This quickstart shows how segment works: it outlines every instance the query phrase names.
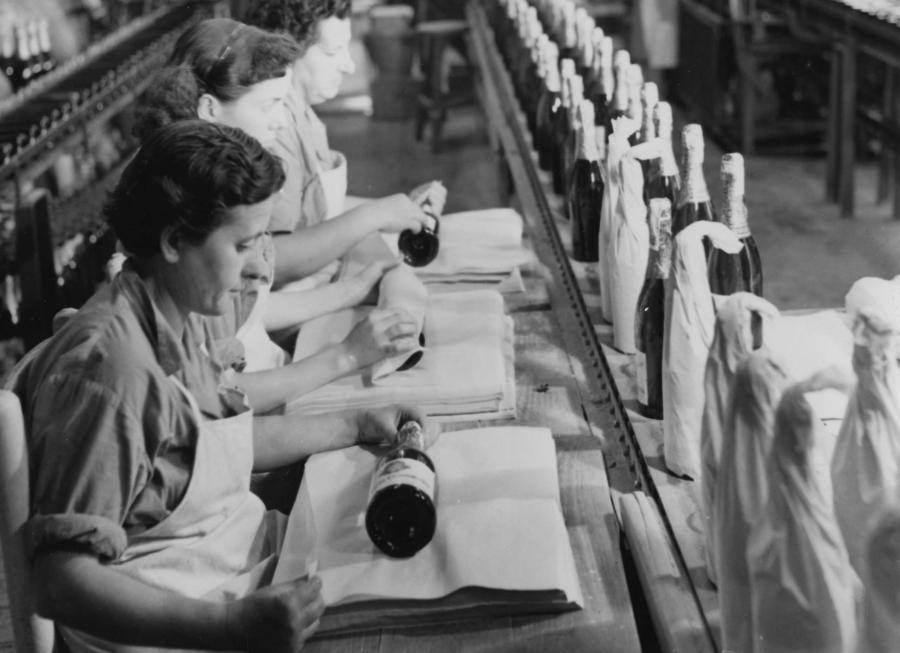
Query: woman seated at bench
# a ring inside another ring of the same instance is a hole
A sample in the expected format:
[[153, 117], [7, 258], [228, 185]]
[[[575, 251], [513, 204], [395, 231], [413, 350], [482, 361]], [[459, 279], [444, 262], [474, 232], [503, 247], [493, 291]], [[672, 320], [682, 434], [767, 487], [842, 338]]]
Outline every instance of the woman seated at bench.
[[182, 121], [160, 128], [143, 146], [124, 172], [106, 208], [106, 218], [131, 255], [121, 272], [16, 371], [9, 386], [21, 397], [29, 441], [32, 513], [25, 530], [33, 561], [32, 582], [38, 613], [55, 621], [72, 651], [132, 651], [155, 647], [295, 651], [314, 632], [323, 609], [316, 578], [267, 587], [284, 534], [285, 516], [267, 510], [249, 490], [250, 472], [289, 464], [322, 450], [390, 440], [402, 420], [420, 417], [404, 409], [344, 413], [301, 419], [281, 415], [254, 417], [242, 392], [223, 383], [222, 369], [208, 357], [201, 317], [223, 314], [240, 288], [242, 276], [259, 273], [273, 198], [285, 180], [280, 162], [241, 130], [200, 121]]

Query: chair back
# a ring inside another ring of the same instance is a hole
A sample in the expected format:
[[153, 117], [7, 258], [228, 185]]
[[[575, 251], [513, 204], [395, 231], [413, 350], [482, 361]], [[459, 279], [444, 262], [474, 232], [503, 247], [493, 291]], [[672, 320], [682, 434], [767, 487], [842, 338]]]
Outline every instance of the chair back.
[[9, 599], [16, 649], [21, 653], [52, 653], [54, 644], [54, 630], [52, 621], [41, 618], [33, 611], [30, 587], [30, 563], [25, 553], [24, 526], [29, 516], [29, 461], [22, 409], [18, 396], [9, 390], [0, 389], [0, 544], [2, 548], [5, 567], [7, 592]]

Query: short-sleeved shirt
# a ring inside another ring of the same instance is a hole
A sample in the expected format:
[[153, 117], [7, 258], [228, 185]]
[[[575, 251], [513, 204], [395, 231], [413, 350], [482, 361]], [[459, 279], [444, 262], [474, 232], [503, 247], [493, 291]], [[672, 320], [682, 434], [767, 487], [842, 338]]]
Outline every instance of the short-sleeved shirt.
[[327, 215], [327, 203], [320, 176], [320, 169], [329, 169], [333, 164], [333, 156], [328, 144], [326, 128], [310, 106], [293, 87], [286, 97], [287, 125], [279, 132], [272, 152], [282, 160], [286, 175], [286, 181], [273, 210], [270, 226], [272, 232], [293, 232], [299, 227], [314, 225], [324, 221]]
[[177, 337], [153, 301], [147, 285], [128, 262], [111, 284], [100, 291], [13, 373], [9, 386], [22, 400], [28, 443], [31, 478], [31, 516], [26, 529], [31, 552], [64, 548], [89, 552], [105, 560], [116, 560], [124, 551], [129, 535], [140, 533], [163, 520], [180, 503], [190, 479], [199, 426], [197, 416], [185, 395], [170, 375], [192, 390], [203, 420], [233, 416], [236, 404], [221, 384], [223, 369], [206, 354], [209, 333], [203, 320], [191, 315], [182, 337]]

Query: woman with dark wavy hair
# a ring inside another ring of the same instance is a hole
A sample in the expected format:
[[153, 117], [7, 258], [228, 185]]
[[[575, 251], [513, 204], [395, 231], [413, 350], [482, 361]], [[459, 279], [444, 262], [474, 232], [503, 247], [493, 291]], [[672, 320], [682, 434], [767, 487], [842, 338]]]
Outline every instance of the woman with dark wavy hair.
[[53, 621], [73, 653], [150, 651], [158, 648], [278, 651], [296, 651], [315, 630], [323, 609], [318, 578], [269, 585], [286, 528], [285, 514], [267, 510], [249, 488], [251, 472], [292, 464], [318, 451], [394, 439], [401, 420], [422, 418], [406, 410], [350, 411], [320, 417], [254, 416], [245, 398], [203, 348], [201, 317], [225, 313], [244, 276], [264, 266], [262, 247], [273, 199], [285, 180], [279, 161], [241, 130], [197, 120], [166, 124], [149, 137], [124, 171], [106, 209], [107, 221], [132, 253], [121, 272], [15, 371], [10, 386], [21, 399], [29, 439], [31, 516], [25, 527], [36, 610]]

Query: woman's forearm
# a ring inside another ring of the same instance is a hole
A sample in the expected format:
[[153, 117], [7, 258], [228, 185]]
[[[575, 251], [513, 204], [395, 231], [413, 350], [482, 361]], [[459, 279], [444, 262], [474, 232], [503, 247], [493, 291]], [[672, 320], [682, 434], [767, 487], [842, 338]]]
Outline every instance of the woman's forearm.
[[134, 645], [222, 650], [234, 649], [234, 634], [229, 634], [227, 604], [193, 599], [151, 586], [102, 564], [93, 556], [66, 552], [39, 554], [34, 565], [34, 584], [37, 611], [40, 615], [57, 622], [111, 641]]
[[328, 347], [304, 359], [273, 369], [256, 372], [239, 373], [234, 376], [234, 383], [245, 392], [251, 405], [257, 413], [265, 413], [280, 407], [294, 399], [358, 369], [359, 363], [342, 342]]
[[316, 453], [351, 446], [357, 442], [359, 431], [355, 413], [351, 411], [313, 416], [290, 413], [283, 415], [267, 415], [254, 418], [254, 471], [259, 472], [272, 470], [303, 460]]
[[351, 289], [345, 284], [337, 282], [303, 291], [276, 291], [271, 293], [263, 318], [264, 324], [267, 331], [274, 331], [285, 328], [290, 328], [314, 318], [355, 304], [355, 297], [351, 295]]

